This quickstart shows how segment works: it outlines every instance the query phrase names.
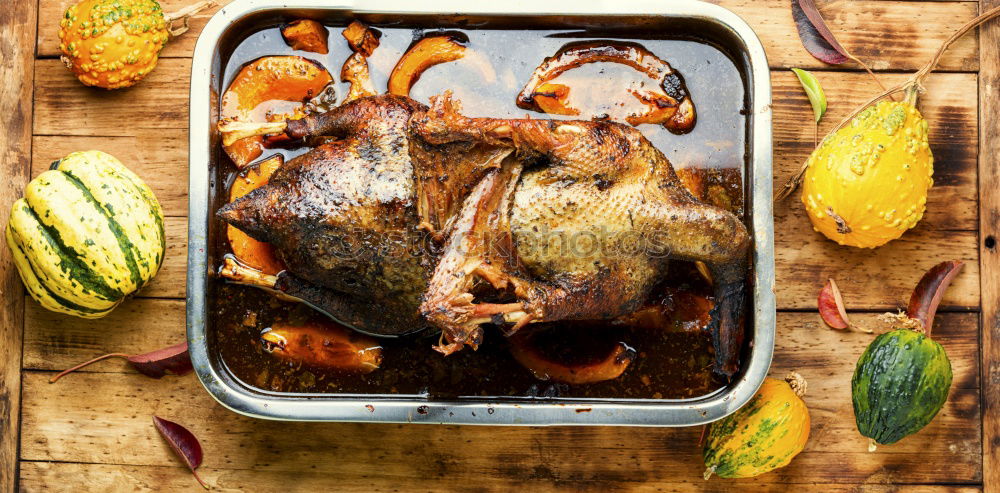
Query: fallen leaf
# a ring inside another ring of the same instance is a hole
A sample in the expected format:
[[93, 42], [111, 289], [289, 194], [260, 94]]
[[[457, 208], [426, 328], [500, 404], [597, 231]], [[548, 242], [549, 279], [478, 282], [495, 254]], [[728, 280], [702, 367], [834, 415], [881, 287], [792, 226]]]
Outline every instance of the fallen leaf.
[[813, 0], [791, 0], [793, 18], [796, 24], [800, 40], [808, 52], [816, 58], [825, 63], [837, 65], [845, 63], [854, 58], [837, 40], [826, 24]]
[[872, 330], [865, 328], [851, 322], [848, 316], [844, 302], [840, 291], [835, 281], [831, 277], [819, 294], [817, 304], [821, 317], [827, 325], [832, 328], [840, 330], [847, 329], [868, 333], [872, 333]]
[[926, 333], [930, 332], [936, 312], [944, 293], [954, 278], [961, 270], [964, 264], [960, 261], [945, 261], [936, 265], [926, 272], [916, 286], [911, 296], [907, 310], [907, 316], [920, 321]]
[[196, 437], [188, 430], [179, 424], [153, 415], [154, 425], [173, 450], [184, 462], [188, 467], [197, 481], [206, 489], [210, 489], [208, 485], [198, 476], [196, 469], [201, 465], [203, 457], [202, 447]]
[[110, 358], [125, 358], [133, 368], [144, 375], [154, 378], [160, 378], [166, 374], [183, 375], [191, 372], [193, 368], [188, 351], [187, 342], [178, 344], [146, 353], [135, 355], [130, 355], [123, 353], [111, 353], [100, 356], [74, 366], [57, 374], [50, 379], [50, 383], [54, 383], [67, 374], [96, 362]]
[[847, 314], [843, 306], [843, 301], [835, 282], [830, 278], [819, 294], [817, 303], [819, 312], [824, 322], [832, 328], [840, 330], [847, 329], [849, 325]]
[[797, 68], [790, 69], [795, 73], [806, 94], [813, 109], [815, 122], [818, 124], [825, 113], [827, 109], [827, 103], [824, 91], [817, 78], [810, 72]]

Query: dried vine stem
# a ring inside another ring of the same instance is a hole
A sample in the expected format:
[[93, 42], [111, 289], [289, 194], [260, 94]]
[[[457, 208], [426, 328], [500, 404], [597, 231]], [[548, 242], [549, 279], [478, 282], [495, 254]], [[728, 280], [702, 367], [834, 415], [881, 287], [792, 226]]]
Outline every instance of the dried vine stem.
[[[948, 38], [944, 41], [930, 61], [908, 79], [902, 83], [888, 89], [870, 99], [858, 107], [842, 120], [825, 135], [821, 142], [834, 133], [842, 128], [860, 113], [872, 105], [899, 92], [906, 92], [905, 102], [913, 106], [916, 105], [918, 92], [923, 91], [923, 83], [926, 78], [937, 66], [946, 50], [955, 42], [971, 30], [988, 21], [1000, 16], [1000, 5], [989, 10], [966, 23]], [[808, 165], [808, 159], [796, 174], [785, 183], [775, 195], [775, 201], [779, 201], [789, 196], [800, 184]]]
[[[215, 6], [216, 0], [202, 0], [193, 4], [183, 8], [175, 12], [164, 14], [168, 26], [168, 30], [171, 37], [177, 37], [189, 30], [189, 21], [190, 17], [204, 10]], [[175, 28], [172, 27], [174, 23], [179, 20], [182, 21], [182, 26]]]

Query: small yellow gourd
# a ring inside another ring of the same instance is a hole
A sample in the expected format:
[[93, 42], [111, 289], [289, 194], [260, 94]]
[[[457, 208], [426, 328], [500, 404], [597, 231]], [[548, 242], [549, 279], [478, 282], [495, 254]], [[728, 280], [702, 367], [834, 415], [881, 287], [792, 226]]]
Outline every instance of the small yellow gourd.
[[899, 237], [918, 222], [925, 212], [928, 190], [933, 184], [933, 157], [928, 144], [928, 125], [918, 110], [909, 103], [886, 100], [866, 109], [822, 142], [809, 158], [803, 181], [802, 200], [815, 230], [839, 244], [865, 248], [877, 247]]
[[703, 451], [703, 457], [706, 470], [704, 476], [706, 480], [713, 474], [725, 478], [745, 478], [757, 476], [787, 465], [804, 448], [809, 436], [810, 428], [809, 412], [801, 397], [805, 392], [806, 382], [799, 374], [792, 372], [783, 380], [767, 378], [752, 399], [735, 413], [711, 424]]

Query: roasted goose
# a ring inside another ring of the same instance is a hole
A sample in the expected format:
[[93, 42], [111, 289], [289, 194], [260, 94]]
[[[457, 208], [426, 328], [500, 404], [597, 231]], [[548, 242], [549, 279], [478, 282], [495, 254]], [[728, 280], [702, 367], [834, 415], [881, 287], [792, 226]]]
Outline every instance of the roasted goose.
[[330, 136], [338, 138], [286, 163], [272, 175], [269, 184], [220, 209], [218, 216], [259, 240], [272, 243], [289, 269], [269, 281], [273, 288], [303, 300], [359, 330], [380, 335], [399, 335], [434, 325], [442, 330], [442, 342], [435, 348], [446, 354], [481, 343], [484, 323], [500, 325], [509, 335], [531, 322], [615, 318], [639, 309], [671, 259], [697, 260], [708, 264], [717, 294], [711, 325], [717, 371], [730, 376], [736, 371], [743, 332], [744, 287], [749, 239], [746, 229], [736, 215], [695, 200], [681, 184], [665, 156], [632, 127], [608, 122], [466, 118], [447, 95], [434, 99], [430, 108], [405, 97], [386, 95], [358, 99], [326, 113], [288, 122], [284, 131], [289, 137]]

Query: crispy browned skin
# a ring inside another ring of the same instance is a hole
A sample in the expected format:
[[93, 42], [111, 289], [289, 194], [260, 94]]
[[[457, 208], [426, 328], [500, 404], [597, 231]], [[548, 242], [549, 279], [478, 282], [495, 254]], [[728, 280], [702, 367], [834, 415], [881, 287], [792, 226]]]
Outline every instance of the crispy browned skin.
[[[295, 279], [313, 286], [296, 294], [341, 320], [373, 333], [399, 334], [431, 324], [441, 328], [445, 341], [437, 348], [446, 354], [481, 341], [483, 322], [501, 323], [513, 332], [529, 322], [617, 317], [639, 308], [671, 259], [702, 260], [711, 268], [719, 302], [712, 316], [718, 370], [728, 375], [736, 371], [742, 335], [743, 292], [749, 236], [737, 216], [694, 200], [679, 182], [668, 160], [637, 131], [621, 124], [573, 121], [474, 119], [461, 116], [446, 97], [437, 99], [429, 110], [405, 97], [381, 96], [357, 100], [322, 115], [288, 123], [289, 136], [330, 135], [341, 138], [290, 161], [273, 175], [268, 185], [221, 209], [218, 215], [259, 240], [274, 243]], [[355, 304], [346, 317], [336, 313], [349, 303]], [[337, 255], [345, 249], [356, 254]]]
[[[476, 321], [487, 315], [501, 315], [522, 325], [528, 321], [612, 318], [639, 309], [670, 259], [698, 260], [707, 263], [715, 280], [719, 304], [713, 315], [713, 330], [719, 370], [729, 375], [736, 371], [742, 336], [743, 295], [749, 237], [743, 224], [733, 213], [696, 201], [681, 184], [667, 159], [635, 129], [620, 124], [601, 122], [463, 118], [446, 97], [436, 100], [427, 114], [415, 114], [412, 130], [429, 143], [477, 142], [516, 149], [522, 160], [534, 156], [537, 161], [520, 172], [515, 164], [493, 173], [466, 201], [421, 307], [425, 315], [443, 330], [451, 343], [441, 349], [448, 353], [467, 343], [475, 344], [481, 336]], [[479, 277], [500, 288], [512, 288], [517, 301], [503, 304], [476, 304], [469, 297], [468, 277]], [[505, 255], [504, 232], [509, 231], [512, 255]], [[471, 244], [473, 238], [500, 239], [476, 246]], [[464, 245], [453, 236], [462, 235]]]
[[[310, 296], [299, 296], [348, 324], [375, 333], [391, 336], [427, 327], [415, 309], [426, 286], [427, 261], [410, 241], [418, 241], [413, 172], [405, 130], [410, 114], [421, 105], [407, 98], [386, 97], [373, 104], [369, 97], [314, 117], [289, 122], [289, 136], [322, 135], [342, 138], [320, 146], [288, 162], [272, 174], [269, 184], [220, 209], [217, 215], [259, 240], [273, 243], [293, 276], [314, 286], [297, 289]], [[354, 303], [358, 312], [344, 317], [343, 306]], [[323, 295], [322, 288], [330, 289], [335, 295]], [[288, 281], [299, 287], [303, 283]]]

